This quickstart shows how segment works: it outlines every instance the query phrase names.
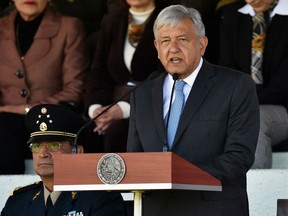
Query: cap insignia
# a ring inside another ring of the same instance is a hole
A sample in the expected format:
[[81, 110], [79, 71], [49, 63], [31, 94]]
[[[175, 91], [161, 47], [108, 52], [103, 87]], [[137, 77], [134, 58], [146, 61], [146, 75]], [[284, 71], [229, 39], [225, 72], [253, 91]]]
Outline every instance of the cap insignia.
[[47, 112], [47, 110], [44, 106], [42, 109], [41, 107], [41, 112], [42, 114], [46, 114]]
[[47, 126], [45, 122], [42, 122], [39, 127], [40, 131], [42, 131], [42, 132], [47, 130]]

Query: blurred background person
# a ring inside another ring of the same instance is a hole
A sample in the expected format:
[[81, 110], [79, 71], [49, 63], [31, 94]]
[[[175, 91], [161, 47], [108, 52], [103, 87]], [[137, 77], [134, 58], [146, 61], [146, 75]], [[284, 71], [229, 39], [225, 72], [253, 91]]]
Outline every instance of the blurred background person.
[[219, 49], [219, 64], [239, 70], [251, 75], [257, 87], [258, 98], [260, 103], [260, 130], [253, 168], [271, 168], [272, 164], [272, 147], [288, 139], [288, 116], [287, 112], [288, 104], [288, 87], [287, 83], [288, 77], [288, 39], [288, 0], [246, 0], [233, 3], [222, 8], [222, 14], [220, 22]]
[[[102, 111], [126, 92], [145, 79], [153, 72], [161, 67], [158, 59], [156, 50], [154, 46], [153, 23], [160, 10], [164, 7], [164, 3], [159, 0], [128, 0], [123, 2], [126, 6], [124, 9], [109, 13], [103, 18], [95, 53], [95, 57], [87, 79], [85, 100], [86, 110], [90, 118], [97, 116]], [[119, 102], [99, 118], [95, 122], [95, 126], [92, 132], [103, 136], [104, 152], [122, 152], [126, 151], [126, 146], [128, 130], [128, 121], [130, 109], [129, 100], [129, 96], [124, 100]]]
[[85, 26], [86, 32], [88, 37], [93, 33], [97, 32], [100, 28], [101, 21], [103, 17], [106, 13], [112, 12], [123, 9], [126, 6], [119, 0], [92, 0], [94, 1], [88, 0], [57, 0], [53, 1], [53, 5], [60, 13], [64, 15], [77, 17], [82, 20]]
[[83, 21], [86, 31], [87, 36], [94, 32], [99, 30], [102, 17], [107, 11], [107, 0], [98, 0], [94, 1], [88, 0], [55, 0], [54, 2], [53, 0], [53, 5], [61, 14], [69, 16], [77, 17]]
[[[86, 35], [86, 41], [90, 54], [90, 58], [93, 58], [94, 50], [96, 43], [101, 21], [104, 15], [108, 10], [108, 4], [109, 0], [71, 0], [57, 0], [53, 1], [53, 5], [57, 10], [57, 11], [66, 16], [72, 16], [81, 19], [85, 27]], [[117, 0], [113, 0], [114, 2], [118, 2]]]
[[[201, 16], [203, 20], [203, 22], [205, 21], [212, 16], [215, 12], [216, 7], [218, 3], [219, 2], [224, 0], [168, 0], [169, 4], [181, 4], [187, 7], [192, 7], [198, 10], [201, 14]], [[227, 1], [229, 0], [225, 0]]]
[[5, 143], [5, 150], [1, 151], [0, 156], [0, 174], [18, 174], [24, 172], [24, 163], [25, 151], [30, 149], [24, 147], [23, 143], [26, 142], [28, 135], [24, 126], [24, 117], [26, 112], [35, 105], [43, 103], [68, 103], [79, 107], [83, 90], [83, 84], [85, 76], [85, 72], [89, 66], [89, 60], [86, 49], [85, 42], [85, 31], [81, 21], [75, 18], [70, 18], [62, 16], [50, 7], [50, 0], [14, 0], [15, 8], [8, 16], [3, 17], [0, 21], [0, 123], [1, 143]]

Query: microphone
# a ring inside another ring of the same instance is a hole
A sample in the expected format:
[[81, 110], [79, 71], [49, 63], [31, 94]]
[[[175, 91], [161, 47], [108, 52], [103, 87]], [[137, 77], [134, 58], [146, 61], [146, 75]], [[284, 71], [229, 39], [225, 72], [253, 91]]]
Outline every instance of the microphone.
[[169, 105], [167, 116], [166, 125], [165, 127], [166, 131], [166, 139], [164, 143], [163, 150], [163, 152], [167, 152], [168, 150], [167, 138], [168, 130], [168, 124], [169, 122], [171, 109], [173, 96], [174, 94], [175, 85], [177, 80], [178, 80], [179, 76], [179, 74], [178, 73], [174, 73], [172, 76], [173, 80], [174, 80], [172, 88], [170, 100]]
[[77, 152], [77, 146], [74, 145], [72, 148], [72, 154], [76, 154]]
[[121, 101], [133, 92], [138, 88], [144, 84], [145, 83], [156, 78], [163, 74], [160, 72], [156, 71], [152, 73], [151, 73], [148, 78], [144, 80], [144, 81], [137, 85], [135, 85], [135, 88], [133, 88], [121, 96], [111, 104], [108, 106], [101, 112], [97, 115], [91, 119], [85, 124], [81, 127], [77, 133], [75, 138], [74, 141], [73, 145], [76, 146], [77, 146], [78, 142], [78, 138], [82, 131], [85, 129], [97, 119], [103, 115], [105, 113], [112, 107], [116, 104]]

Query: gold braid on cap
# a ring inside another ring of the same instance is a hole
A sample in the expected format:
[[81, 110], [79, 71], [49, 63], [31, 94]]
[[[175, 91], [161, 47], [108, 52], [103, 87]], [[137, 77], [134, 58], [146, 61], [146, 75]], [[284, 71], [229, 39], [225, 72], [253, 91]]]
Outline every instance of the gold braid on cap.
[[75, 138], [77, 135], [73, 133], [58, 131], [37, 131], [39, 132], [35, 132], [31, 133], [30, 137], [32, 137], [44, 135], [53, 135], [62, 136]]

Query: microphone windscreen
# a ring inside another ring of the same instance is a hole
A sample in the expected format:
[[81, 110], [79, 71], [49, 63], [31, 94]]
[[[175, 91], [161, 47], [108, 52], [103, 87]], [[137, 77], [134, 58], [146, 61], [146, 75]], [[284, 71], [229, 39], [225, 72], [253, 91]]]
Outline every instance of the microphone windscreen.
[[178, 73], [174, 73], [172, 76], [172, 77], [174, 81], [178, 80], [179, 76], [179, 74]]

